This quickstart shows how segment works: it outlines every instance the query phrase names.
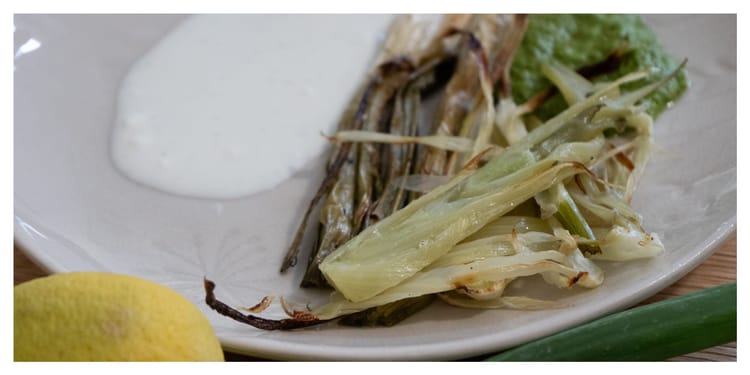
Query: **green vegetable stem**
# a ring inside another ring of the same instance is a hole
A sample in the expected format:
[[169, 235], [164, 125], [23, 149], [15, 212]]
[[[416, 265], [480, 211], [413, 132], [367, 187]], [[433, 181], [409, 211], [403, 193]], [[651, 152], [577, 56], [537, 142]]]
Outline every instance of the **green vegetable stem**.
[[723, 344], [736, 340], [736, 282], [699, 291], [614, 314], [542, 339], [525, 344], [488, 358], [489, 361], [660, 361]]

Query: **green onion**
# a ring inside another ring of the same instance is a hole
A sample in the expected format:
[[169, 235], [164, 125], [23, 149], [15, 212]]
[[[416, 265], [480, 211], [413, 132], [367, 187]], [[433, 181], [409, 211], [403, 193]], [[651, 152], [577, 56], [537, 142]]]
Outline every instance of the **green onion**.
[[620, 312], [539, 340], [525, 344], [488, 358], [489, 361], [658, 361], [720, 345], [736, 340], [736, 283], [731, 283]]

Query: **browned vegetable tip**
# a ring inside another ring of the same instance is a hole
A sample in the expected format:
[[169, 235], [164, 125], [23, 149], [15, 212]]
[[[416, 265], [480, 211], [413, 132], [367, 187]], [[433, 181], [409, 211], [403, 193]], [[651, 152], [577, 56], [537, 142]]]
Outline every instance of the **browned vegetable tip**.
[[320, 320], [309, 314], [302, 312], [291, 318], [278, 320], [267, 319], [248, 314], [244, 314], [238, 310], [231, 307], [216, 299], [214, 293], [215, 283], [204, 277], [205, 302], [208, 306], [220, 314], [228, 317], [236, 321], [247, 324], [260, 329], [269, 330], [289, 330], [307, 327], [328, 322], [330, 320]]
[[245, 308], [247, 311], [255, 313], [259, 313], [264, 311], [269, 307], [272, 302], [274, 298], [273, 296], [265, 296], [260, 302], [253, 306]]
[[[615, 154], [615, 159], [622, 165], [626, 168], [631, 171], [635, 168], [635, 166], [632, 160], [623, 152], [617, 152], [619, 153]], [[609, 145], [610, 150], [611, 149], [615, 149], [614, 145], [610, 144]]]

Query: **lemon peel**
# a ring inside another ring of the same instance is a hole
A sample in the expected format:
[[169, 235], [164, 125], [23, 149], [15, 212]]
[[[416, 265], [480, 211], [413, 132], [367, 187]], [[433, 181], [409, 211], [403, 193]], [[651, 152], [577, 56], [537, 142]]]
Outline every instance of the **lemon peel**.
[[224, 356], [219, 343], [206, 317], [197, 307], [175, 291], [162, 285], [134, 276], [100, 272], [67, 272], [36, 279], [17, 285], [14, 289], [14, 360], [19, 361], [224, 361]]

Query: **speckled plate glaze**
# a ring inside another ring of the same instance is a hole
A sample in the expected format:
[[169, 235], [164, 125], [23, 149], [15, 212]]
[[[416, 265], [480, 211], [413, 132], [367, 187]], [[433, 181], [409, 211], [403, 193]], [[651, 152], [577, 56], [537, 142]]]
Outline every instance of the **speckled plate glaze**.
[[[52, 272], [94, 270], [133, 274], [170, 286], [202, 308], [226, 349], [246, 354], [276, 359], [395, 360], [448, 360], [490, 353], [576, 325], [632, 305], [648, 297], [680, 278], [704, 260], [736, 228], [736, 17], [732, 15], [646, 16], [672, 54], [687, 57], [692, 87], [680, 101], [659, 118], [655, 127], [657, 150], [633, 201], [649, 230], [658, 233], [669, 251], [655, 259], [624, 264], [605, 264], [606, 282], [593, 291], [553, 292], [573, 307], [550, 311], [478, 311], [453, 308], [438, 303], [392, 328], [356, 329], [331, 324], [293, 332], [266, 332], [232, 321], [208, 309], [203, 302], [203, 276], [216, 280], [218, 297], [235, 306], [252, 305], [266, 294], [279, 294], [299, 303], [320, 303], [326, 295], [297, 288], [301, 269], [283, 276], [276, 271], [300, 215], [321, 175], [324, 155], [310, 161], [309, 168], [266, 193], [230, 201], [209, 201], [172, 196], [133, 183], [114, 170], [108, 151], [117, 86], [131, 64], [183, 17], [174, 15], [75, 16], [18, 15], [15, 19], [14, 73], [15, 105], [14, 144], [15, 240], [38, 263]], [[271, 309], [267, 314], [279, 316], [280, 311]], [[540, 290], [542, 296], [553, 291]]]

